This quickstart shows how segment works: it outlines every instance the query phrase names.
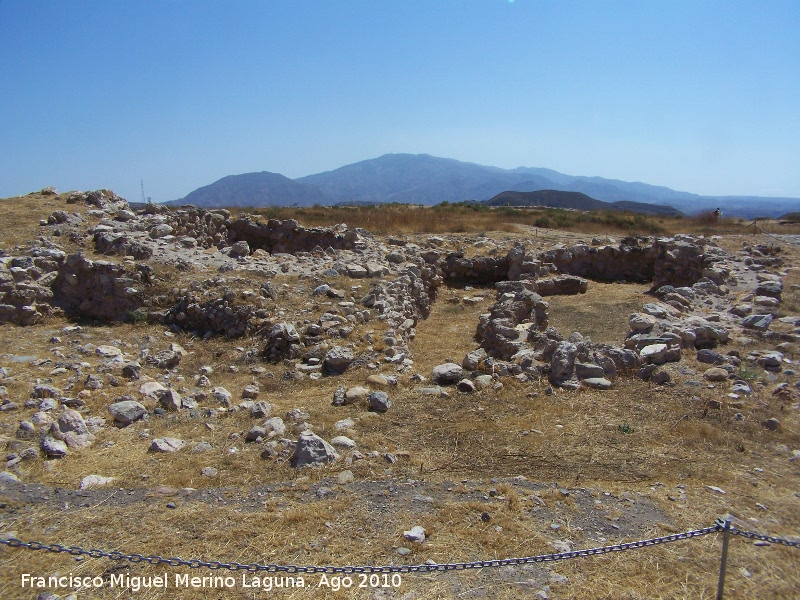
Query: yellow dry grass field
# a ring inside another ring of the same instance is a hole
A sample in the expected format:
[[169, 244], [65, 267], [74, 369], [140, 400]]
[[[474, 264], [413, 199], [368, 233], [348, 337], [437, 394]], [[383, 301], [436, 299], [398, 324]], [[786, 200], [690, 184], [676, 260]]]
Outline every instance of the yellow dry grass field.
[[[0, 325], [0, 365], [11, 372], [2, 385], [22, 405], [36, 384], [55, 381], [60, 356], [86, 345], [113, 344], [134, 352], [141, 344], [160, 349], [176, 342], [187, 351], [178, 373], [164, 373], [177, 385], [190, 385], [203, 365], [213, 368], [212, 382], [237, 394], [254, 381], [276, 416], [300, 407], [319, 436], [350, 435], [362, 454], [377, 457], [300, 470], [262, 454], [264, 446], [243, 441], [254, 421], [246, 411], [220, 411], [211, 418], [184, 410], [140, 421], [126, 428], [102, 427], [92, 447], [60, 459], [22, 462], [20, 480], [43, 486], [28, 498], [0, 494], [0, 533], [49, 544], [210, 561], [289, 565], [402, 565], [480, 561], [590, 548], [710, 526], [722, 515], [732, 515], [738, 527], [786, 537], [800, 534], [800, 405], [795, 397], [771, 394], [780, 381], [796, 382], [794, 355], [787, 346], [785, 370], [775, 374], [743, 361], [742, 370], [755, 392], [745, 405], [728, 396], [727, 382], [707, 383], [693, 350], [684, 349], [681, 363], [668, 364], [673, 383], [660, 387], [624, 373], [611, 391], [553, 389], [546, 379], [524, 382], [504, 377], [502, 385], [465, 395], [450, 387], [446, 396], [422, 393], [410, 374], [429, 376], [434, 365], [460, 360], [475, 347], [477, 320], [496, 300], [493, 288], [446, 286], [409, 345], [414, 361], [413, 370], [387, 389], [393, 405], [385, 415], [367, 411], [364, 405], [331, 406], [336, 387], [364, 385], [367, 377], [383, 369], [362, 365], [337, 376], [287, 381], [286, 366], [253, 360], [252, 350], [264, 346], [261, 337], [205, 340], [150, 323], [100, 324], [82, 321], [80, 332], [63, 333], [74, 321], [58, 317], [30, 327]], [[44, 589], [21, 588], [23, 574], [100, 577], [104, 585], [75, 592], [77, 598], [157, 600], [171, 598], [518, 598], [697, 599], [715, 596], [722, 537], [712, 535], [631, 551], [550, 563], [366, 578], [350, 573], [352, 588], [314, 574], [249, 573], [147, 564], [0, 546], [0, 598], [34, 598]], [[585, 295], [549, 297], [549, 322], [565, 336], [577, 331], [594, 342], [620, 345], [628, 331], [628, 317], [652, 299], [645, 284], [591, 283]], [[730, 543], [725, 598], [800, 598], [800, 549], [733, 537]], [[425, 221], [428, 226], [415, 226], [407, 215], [435, 210], [394, 208], [414, 236], [432, 233], [530, 236], [535, 219], [519, 223], [498, 214]], [[34, 197], [0, 201], [4, 252], [37, 237], [38, 221], [58, 207], [58, 198]], [[308, 226], [328, 224], [321, 215], [331, 212], [334, 224], [354, 215], [350, 227], [372, 225], [378, 234], [393, 235], [368, 209], [314, 209], [300, 210], [293, 216]], [[785, 244], [784, 253], [791, 268], [785, 270], [782, 315], [800, 314], [800, 250]], [[124, 394], [135, 394], [141, 382], [84, 391], [85, 413], [108, 417], [106, 407]], [[0, 438], [8, 455], [27, 445], [16, 433], [24, 411], [0, 412]], [[186, 440], [188, 446], [175, 454], [148, 453], [149, 440], [165, 436]], [[75, 493], [82, 478], [92, 473], [115, 478], [109, 486]], [[608, 233], [596, 223], [581, 231], [576, 223], [560, 233], [561, 240]], [[720, 349], [745, 356], [762, 343], [733, 341]], [[173, 269], [162, 281], [163, 288], [186, 285], [186, 274]], [[721, 245], [737, 249], [753, 235], [723, 234]], [[274, 281], [289, 290], [311, 282], [278, 274]], [[409, 542], [403, 533], [418, 525], [426, 530], [425, 543]], [[364, 283], [342, 276], [328, 283], [344, 290]], [[175, 577], [211, 577], [201, 587], [176, 582]], [[169, 587], [130, 587], [163, 575]], [[760, 422], [777, 414], [783, 426], [775, 432]], [[311, 321], [327, 306], [309, 305], [305, 314]], [[665, 233], [675, 233], [680, 222], [659, 222]], [[335, 424], [349, 417], [354, 424], [340, 432]], [[114, 576], [129, 583], [121, 589], [109, 586]], [[284, 208], [263, 216], [292, 217]], [[357, 349], [380, 342], [358, 338]], [[205, 441], [213, 451], [194, 452]], [[82, 390], [83, 372], [72, 393]], [[294, 301], [288, 291], [277, 302]], [[53, 590], [63, 598], [74, 590]], [[291, 587], [302, 576], [306, 587]]]

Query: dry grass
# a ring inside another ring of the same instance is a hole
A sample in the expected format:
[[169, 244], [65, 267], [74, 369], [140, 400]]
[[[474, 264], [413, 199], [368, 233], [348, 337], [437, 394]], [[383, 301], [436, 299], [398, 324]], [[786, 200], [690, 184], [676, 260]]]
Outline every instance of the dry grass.
[[[262, 343], [259, 339], [201, 341], [186, 334], [168, 337], [162, 327], [151, 325], [87, 326], [78, 335], [61, 333], [68, 320], [56, 319], [29, 329], [0, 326], [0, 345], [11, 355], [33, 355], [51, 362], [0, 363], [13, 369], [7, 392], [24, 403], [36, 380], [63, 386], [69, 375], [50, 376], [62, 353], [74, 362], [79, 344], [113, 342], [135, 356], [141, 344], [156, 350], [176, 341], [189, 352], [172, 382], [190, 388], [201, 365], [213, 366], [212, 384], [225, 386], [237, 397], [243, 386], [256, 380], [276, 416], [299, 406], [309, 411], [315, 431], [330, 439], [335, 421], [349, 417], [357, 422], [350, 433], [362, 452], [395, 453], [399, 461], [361, 460], [349, 466], [357, 482], [340, 486], [335, 479], [344, 464], [298, 473], [279, 461], [261, 459], [261, 445], [243, 443], [243, 434], [256, 422], [241, 410], [211, 419], [169, 414], [124, 429], [104, 428], [93, 448], [58, 461], [25, 463], [22, 479], [73, 490], [88, 473], [115, 476], [116, 482], [88, 505], [26, 507], [0, 497], [2, 531], [16, 531], [21, 538], [131, 552], [214, 560], [288, 564], [391, 564], [477, 560], [553, 552], [553, 540], [570, 540], [577, 549], [708, 525], [728, 511], [752, 528], [779, 535], [795, 535], [800, 524], [797, 493], [798, 461], [790, 461], [791, 450], [800, 447], [798, 411], [791, 401], [771, 396], [772, 387], [785, 377], [754, 370], [756, 394], [745, 407], [728, 403], [726, 386], [694, 385], [704, 369], [687, 350], [679, 366], [670, 366], [676, 385], [658, 388], [628, 376], [620, 377], [612, 394], [585, 390], [545, 394], [547, 383], [503, 380], [504, 388], [469, 395], [425, 396], [405, 376], [391, 394], [394, 407], [383, 416], [364, 412], [364, 406], [330, 407], [336, 386], [361, 384], [372, 371], [363, 367], [339, 376], [288, 383], [280, 378], [286, 366], [248, 362], [246, 352]], [[712, 537], [552, 565], [406, 576], [396, 597], [431, 598], [476, 597], [516, 598], [530, 595], [549, 582], [554, 598], [711, 598], [715, 589], [721, 539]], [[476, 345], [473, 339], [478, 316], [493, 303], [493, 290], [444, 289], [429, 319], [420, 323], [412, 347], [416, 371], [428, 376], [432, 367], [448, 359], [457, 362]], [[551, 322], [565, 335], [576, 330], [596, 341], [619, 345], [628, 329], [627, 317], [649, 299], [643, 285], [591, 284], [585, 296], [549, 298]], [[797, 550], [774, 546], [761, 548], [740, 538], [732, 540], [726, 597], [788, 598], [800, 588]], [[116, 566], [114, 561], [0, 549], [0, 595], [5, 598], [32, 597], [18, 584], [21, 572], [96, 575]], [[291, 303], [287, 320], [312, 319], [328, 306], [294, 290], [314, 284], [309, 279], [281, 278], [279, 304]], [[141, 590], [135, 598], [250, 598], [263, 596], [241, 588], [237, 573], [234, 590]], [[380, 598], [374, 590], [311, 590], [283, 590], [283, 598]], [[87, 394], [89, 413], [104, 415], [108, 403], [139, 386], [124, 383]], [[189, 441], [187, 450], [169, 456], [147, 453], [150, 439], [167, 434]], [[799, 268], [786, 273], [783, 312], [800, 313]], [[32, 443], [14, 437], [21, 413], [0, 413], [7, 452]], [[312, 226], [328, 212], [332, 222], [347, 220], [350, 227], [367, 225], [329, 209], [304, 209], [300, 222]], [[436, 215], [433, 209], [392, 208], [407, 232], [428, 231], [409, 214]], [[118, 506], [119, 496], [161, 485], [176, 489], [165, 496], [138, 497]], [[163, 294], [186, 285], [188, 275], [178, 272], [161, 273]], [[403, 540], [403, 531], [416, 524], [424, 526], [430, 539], [420, 546]], [[360, 337], [372, 328], [375, 345], [382, 337], [381, 324], [371, 323], [351, 339], [362, 350], [370, 345]], [[478, 224], [488, 232], [519, 227], [506, 217]], [[206, 489], [213, 500], [184, 499], [178, 488]], [[163, 574], [165, 568], [128, 564], [129, 575]], [[778, 414], [784, 426], [778, 432], [767, 431], [759, 421]], [[344, 278], [330, 283], [357, 296], [360, 283]], [[450, 304], [447, 297], [485, 296], [478, 304]], [[210, 442], [214, 451], [197, 455], [189, 449], [200, 440]], [[82, 597], [117, 598], [121, 593], [105, 589]], [[379, 209], [336, 209], [348, 214], [381, 214]], [[9, 245], [23, 243], [30, 231], [20, 228]], [[721, 410], [706, 410], [710, 399], [726, 399]], [[320, 499], [314, 492], [321, 483], [335, 492]], [[219, 470], [214, 479], [199, 475], [206, 465]], [[410, 501], [413, 493], [431, 495], [433, 502]], [[551, 570], [568, 578], [568, 584], [551, 581]], [[396, 547], [409, 546], [411, 555], [398, 556]], [[743, 424], [733, 420], [736, 411], [746, 414]], [[709, 484], [726, 490], [725, 496], [708, 489]], [[650, 526], [637, 531], [634, 517]], [[443, 232], [462, 226], [452, 219]], [[579, 499], [579, 487], [595, 500]], [[172, 569], [169, 573], [215, 574]], [[556, 519], [562, 526], [556, 534], [550, 526]], [[743, 237], [728, 242], [740, 249]], [[623, 495], [648, 501], [622, 501]], [[465, 228], [479, 222], [464, 218]]]

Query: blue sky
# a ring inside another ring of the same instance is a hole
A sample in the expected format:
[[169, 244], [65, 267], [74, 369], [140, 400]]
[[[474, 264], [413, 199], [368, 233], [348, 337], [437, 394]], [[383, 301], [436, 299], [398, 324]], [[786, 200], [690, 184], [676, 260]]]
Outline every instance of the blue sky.
[[800, 195], [800, 1], [780, 1], [428, 0], [160, 1], [0, 0], [0, 198], [55, 185], [59, 190], [110, 188], [130, 200], [140, 199], [140, 178], [155, 201], [177, 199], [226, 175], [265, 170], [296, 178], [391, 152], [424, 153], [502, 167], [548, 167], [565, 173], [641, 181], [707, 195]]

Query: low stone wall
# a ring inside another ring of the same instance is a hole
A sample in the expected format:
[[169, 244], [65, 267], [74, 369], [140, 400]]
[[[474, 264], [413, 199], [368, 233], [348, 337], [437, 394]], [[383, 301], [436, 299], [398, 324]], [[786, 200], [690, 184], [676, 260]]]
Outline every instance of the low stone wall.
[[461, 252], [441, 256], [436, 252], [427, 252], [426, 259], [437, 266], [447, 280], [480, 285], [490, 284], [500, 281], [534, 280], [554, 272], [597, 281], [619, 281], [654, 282], [654, 289], [663, 285], [685, 286], [692, 285], [703, 277], [711, 262], [704, 255], [706, 240], [687, 236], [654, 240], [647, 238], [626, 238], [617, 246], [608, 245], [596, 247], [581, 243], [570, 246], [561, 245], [537, 254], [527, 250], [520, 244], [515, 245], [503, 257], [467, 257]]
[[360, 240], [360, 234], [356, 231], [347, 229], [345, 225], [340, 225], [334, 228], [305, 228], [299, 225], [297, 221], [292, 219], [282, 220], [271, 219], [265, 224], [259, 224], [248, 218], [231, 221], [228, 226], [228, 243], [243, 241], [247, 242], [251, 251], [261, 249], [271, 253], [286, 253], [309, 252], [317, 247], [339, 249], [354, 249]]
[[129, 319], [131, 313], [143, 305], [144, 294], [143, 289], [144, 279], [142, 270], [128, 271], [124, 266], [105, 261], [92, 261], [80, 254], [75, 254], [67, 257], [61, 266], [52, 286], [53, 298], [52, 303], [70, 316], [95, 318], [106, 321], [123, 321]]
[[29, 255], [0, 258], [0, 323], [7, 322], [23, 325], [31, 325], [41, 321], [44, 316], [52, 313], [51, 302], [53, 298], [51, 287], [66, 256], [64, 252], [54, 249], [34, 247]]
[[196, 332], [202, 336], [216, 333], [223, 334], [229, 337], [238, 337], [250, 333], [265, 322], [266, 313], [252, 305], [233, 305], [223, 297], [202, 302], [192, 294], [186, 294], [179, 299], [174, 306], [167, 311], [164, 316], [164, 323], [176, 325], [182, 329]]
[[194, 238], [198, 247], [207, 248], [214, 246], [221, 247], [227, 244], [229, 235], [228, 227], [230, 223], [230, 211], [223, 209], [208, 210], [191, 206], [187, 206], [176, 210], [168, 215], [168, 224], [172, 227], [173, 235], [179, 238], [187, 237]]

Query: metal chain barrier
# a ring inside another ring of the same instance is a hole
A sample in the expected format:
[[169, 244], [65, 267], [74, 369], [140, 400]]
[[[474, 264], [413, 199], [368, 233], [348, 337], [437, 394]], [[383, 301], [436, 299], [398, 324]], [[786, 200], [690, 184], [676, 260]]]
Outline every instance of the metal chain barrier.
[[[581, 550], [525, 557], [454, 563], [374, 566], [306, 566], [247, 563], [211, 561], [204, 561], [197, 559], [184, 560], [178, 557], [166, 558], [157, 555], [127, 554], [117, 551], [107, 552], [95, 549], [87, 550], [78, 546], [64, 546], [60, 544], [45, 544], [35, 541], [27, 542], [14, 538], [0, 539], [0, 543], [11, 547], [35, 550], [43, 550], [54, 553], [67, 553], [74, 556], [86, 556], [138, 563], [144, 562], [154, 565], [184, 566], [194, 569], [203, 567], [214, 570], [225, 569], [233, 571], [298, 573], [307, 574], [358, 574], [441, 572], [448, 571], [522, 565], [549, 562], [555, 562], [577, 558], [631, 550], [695, 538], [722, 531], [723, 526], [719, 521], [713, 526], [660, 537]], [[739, 535], [750, 532], [735, 532]]]
[[745, 538], [757, 540], [791, 547], [800, 548], [800, 541], [796, 541], [760, 534], [753, 532], [741, 530], [732, 525], [731, 524], [730, 531], [731, 535], [737, 535]]

